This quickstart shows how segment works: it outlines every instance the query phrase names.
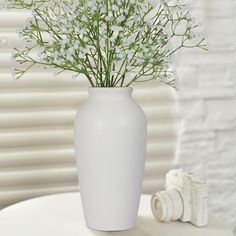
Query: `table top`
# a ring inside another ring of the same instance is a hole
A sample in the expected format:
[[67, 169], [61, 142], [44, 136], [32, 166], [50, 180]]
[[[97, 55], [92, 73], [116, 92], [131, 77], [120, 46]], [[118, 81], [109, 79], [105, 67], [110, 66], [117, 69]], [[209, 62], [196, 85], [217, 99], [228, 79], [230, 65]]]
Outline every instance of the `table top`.
[[153, 218], [150, 207], [150, 195], [142, 195], [141, 200], [137, 225], [132, 230], [116, 232], [104, 232], [92, 230], [86, 227], [83, 216], [81, 202], [79, 193], [64, 193], [62, 194], [52, 195], [33, 199], [21, 202], [4, 209], [0, 211], [0, 235], [5, 236], [76, 236], [74, 235], [83, 236], [107, 236], [115, 234], [118, 236], [171, 236], [175, 235], [180, 236], [207, 236], [211, 235], [218, 236], [233, 236], [233, 233], [222, 223], [211, 216], [207, 227], [202, 228], [198, 228], [188, 223], [177, 222], [163, 223], [159, 222]]

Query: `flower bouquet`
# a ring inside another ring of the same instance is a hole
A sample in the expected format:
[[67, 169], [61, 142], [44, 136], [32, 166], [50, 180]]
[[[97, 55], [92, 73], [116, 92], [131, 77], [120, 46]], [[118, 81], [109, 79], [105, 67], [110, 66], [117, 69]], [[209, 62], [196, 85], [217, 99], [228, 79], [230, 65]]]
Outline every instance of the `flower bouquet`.
[[64, 71], [74, 71], [74, 78], [82, 74], [88, 79], [92, 87], [128, 87], [134, 82], [153, 80], [158, 80], [176, 88], [176, 76], [170, 68], [175, 53], [184, 48], [197, 48], [207, 49], [203, 37], [195, 33], [195, 29], [199, 26], [191, 15], [187, 6], [178, 1], [163, 1], [159, 2], [146, 0], [85, 0], [9, 0], [9, 7], [13, 8], [30, 10], [32, 14], [25, 27], [18, 32], [23, 40], [23, 49], [15, 49], [13, 56], [15, 63], [14, 75], [19, 78], [27, 71], [36, 64], [40, 64], [48, 68], [56, 69], [58, 74]]

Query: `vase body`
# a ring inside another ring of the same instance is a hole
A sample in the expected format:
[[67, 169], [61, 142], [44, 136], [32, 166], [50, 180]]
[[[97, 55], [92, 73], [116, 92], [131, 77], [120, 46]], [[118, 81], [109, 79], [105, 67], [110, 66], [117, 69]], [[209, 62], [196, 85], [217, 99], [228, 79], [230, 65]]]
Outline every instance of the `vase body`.
[[88, 227], [96, 230], [109, 231], [114, 231], [130, 229], [135, 225], [142, 188], [146, 150], [147, 130], [146, 118], [142, 110], [132, 98], [132, 88], [89, 88], [89, 98], [81, 107], [76, 116], [75, 123], [75, 136], [76, 158], [78, 168], [80, 188], [83, 208], [85, 219]]

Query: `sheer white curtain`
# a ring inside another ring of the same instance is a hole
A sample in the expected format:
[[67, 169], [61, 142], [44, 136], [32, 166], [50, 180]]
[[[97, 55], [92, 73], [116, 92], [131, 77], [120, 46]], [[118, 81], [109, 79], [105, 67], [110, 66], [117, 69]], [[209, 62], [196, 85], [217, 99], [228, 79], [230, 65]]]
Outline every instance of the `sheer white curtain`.
[[236, 0], [188, 0], [189, 4], [193, 8], [196, 19], [202, 22], [202, 32], [208, 36], [209, 51], [207, 52], [197, 50], [180, 53], [177, 61], [180, 83], [179, 100], [180, 114], [182, 119], [180, 133], [180, 137], [178, 145], [177, 162], [182, 166], [189, 169], [198, 169], [205, 175], [208, 180], [209, 186], [209, 197], [210, 209], [227, 223], [236, 227], [236, 151], [236, 85], [236, 57], [235, 53], [236, 43]]

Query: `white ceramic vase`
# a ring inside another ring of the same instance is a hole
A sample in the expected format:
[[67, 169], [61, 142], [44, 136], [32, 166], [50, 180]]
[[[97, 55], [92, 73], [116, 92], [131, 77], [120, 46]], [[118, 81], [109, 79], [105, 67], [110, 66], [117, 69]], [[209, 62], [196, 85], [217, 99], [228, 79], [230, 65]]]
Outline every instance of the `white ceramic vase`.
[[76, 156], [78, 168], [80, 188], [84, 214], [87, 226], [93, 229], [105, 231], [111, 231], [126, 230], [131, 228], [135, 225], [137, 216], [142, 187], [146, 149], [147, 129], [146, 119], [144, 113], [137, 103], [132, 99], [132, 88], [124, 87], [126, 88], [89, 88], [89, 98], [81, 107], [75, 119], [75, 134]]

